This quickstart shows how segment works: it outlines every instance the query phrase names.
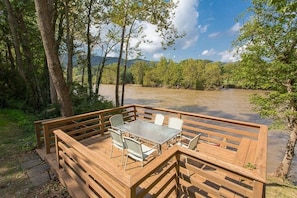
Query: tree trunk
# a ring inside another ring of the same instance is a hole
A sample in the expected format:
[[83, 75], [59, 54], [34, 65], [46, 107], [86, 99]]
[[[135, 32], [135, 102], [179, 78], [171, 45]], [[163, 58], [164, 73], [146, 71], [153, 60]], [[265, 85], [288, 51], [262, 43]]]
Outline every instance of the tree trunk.
[[95, 94], [98, 95], [99, 93], [99, 88], [101, 81], [103, 72], [105, 65], [107, 53], [105, 53], [105, 54], [102, 61], [100, 69], [99, 67], [98, 70], [96, 77], [96, 87]]
[[73, 74], [73, 63], [72, 59], [73, 55], [73, 37], [71, 34], [70, 26], [69, 11], [69, 0], [67, 0], [65, 3], [65, 9], [66, 27], [66, 35], [67, 53], [67, 83], [70, 88], [72, 85], [73, 77], [72, 72]]
[[294, 151], [296, 143], [297, 137], [297, 126], [295, 126], [293, 130], [292, 130], [287, 143], [286, 146], [286, 151], [284, 157], [282, 161], [276, 170], [275, 175], [276, 176], [284, 178], [282, 179], [288, 178], [288, 174], [290, 170], [291, 165], [293, 160], [294, 155]]
[[122, 27], [121, 42], [119, 56], [117, 65], [117, 69], [116, 86], [115, 91], [116, 103], [116, 107], [118, 107], [120, 105], [119, 100], [119, 92], [120, 76], [120, 68], [122, 56], [124, 43], [125, 35], [126, 23], [126, 19], [124, 19], [124, 25]]
[[69, 116], [73, 115], [72, 103], [69, 91], [66, 84], [63, 74], [58, 55], [58, 51], [56, 49], [55, 37], [55, 33], [51, 22], [53, 17], [53, 1], [49, 0], [35, 0], [35, 7], [37, 14], [37, 18], [40, 31], [47, 59], [49, 72], [55, 88], [61, 108], [61, 112], [62, 116]]
[[21, 51], [20, 47], [20, 43], [17, 31], [17, 27], [15, 19], [13, 12], [12, 7], [9, 0], [5, 0], [5, 4], [8, 15], [8, 19], [10, 30], [12, 34], [13, 43], [15, 51], [16, 59], [16, 63], [17, 69], [20, 75], [23, 79], [25, 83], [27, 88], [29, 87], [28, 84], [27, 78], [23, 67], [24, 64], [23, 63]]
[[36, 108], [34, 109], [39, 109], [44, 106], [44, 100], [42, 97], [41, 91], [41, 87], [37, 78], [37, 74], [36, 73], [38, 69], [34, 62], [34, 57], [33, 53], [31, 49], [34, 46], [31, 46], [30, 35], [28, 31], [21, 12], [17, 13], [18, 18], [19, 32], [21, 32], [20, 37], [21, 45], [23, 50], [24, 60], [25, 70], [29, 85], [30, 85], [29, 93], [30, 99], [29, 97], [30, 103]]
[[88, 14], [87, 33], [87, 60], [88, 78], [88, 89], [89, 95], [91, 98], [93, 94], [92, 83], [92, 74], [91, 57], [91, 43], [92, 43], [91, 39], [91, 35], [90, 31], [91, 27], [91, 13], [93, 4], [93, 0], [90, 0], [88, 10]]
[[133, 27], [136, 19], [134, 19], [130, 27], [130, 29], [126, 40], [125, 53], [124, 70], [123, 75], [122, 92], [121, 102], [121, 106], [125, 105], [124, 104], [125, 89], [126, 79], [127, 64], [128, 58], [129, 48], [129, 44], [132, 33]]

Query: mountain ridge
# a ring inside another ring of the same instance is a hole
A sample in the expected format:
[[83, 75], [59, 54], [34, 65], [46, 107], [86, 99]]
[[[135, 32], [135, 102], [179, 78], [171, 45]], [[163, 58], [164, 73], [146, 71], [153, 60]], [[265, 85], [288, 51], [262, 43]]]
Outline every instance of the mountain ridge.
[[[96, 56], [91, 56], [91, 66], [96, 66], [100, 65], [103, 59], [103, 57], [94, 55]], [[108, 65], [113, 64], [118, 62], [118, 57], [106, 57], [106, 60], [105, 65]], [[134, 63], [138, 61], [150, 62], [152, 62], [144, 59], [132, 59], [127, 61], [127, 67], [129, 67], [134, 64]], [[68, 63], [67, 59], [67, 55], [65, 54], [60, 56], [60, 60], [62, 65], [62, 67], [66, 67], [67, 63]], [[78, 66], [78, 59], [76, 55], [75, 55], [72, 60], [73, 62], [73, 66], [76, 67]], [[121, 60], [121, 65], [125, 64], [124, 63], [124, 59]]]

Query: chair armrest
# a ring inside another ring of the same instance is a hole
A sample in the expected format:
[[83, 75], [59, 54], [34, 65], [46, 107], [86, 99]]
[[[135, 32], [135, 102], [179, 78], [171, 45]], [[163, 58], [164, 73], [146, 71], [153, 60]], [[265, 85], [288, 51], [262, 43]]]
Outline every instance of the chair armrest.
[[190, 141], [192, 138], [182, 135], [181, 134], [181, 138], [183, 138]]

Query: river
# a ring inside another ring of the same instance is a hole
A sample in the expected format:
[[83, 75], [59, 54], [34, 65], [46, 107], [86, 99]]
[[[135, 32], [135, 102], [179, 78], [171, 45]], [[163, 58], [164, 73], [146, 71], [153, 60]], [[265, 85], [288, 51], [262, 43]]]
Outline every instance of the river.
[[[253, 109], [254, 107], [249, 101], [249, 97], [253, 94], [264, 94], [266, 91], [261, 91], [237, 89], [224, 89], [217, 91], [205, 91], [178, 89], [156, 88], [143, 87], [132, 85], [127, 85], [125, 88], [125, 100], [124, 104], [138, 104], [171, 109], [184, 111], [219, 117], [224, 118], [269, 125], [272, 124], [270, 120], [261, 118]], [[269, 130], [268, 139], [268, 153], [267, 172], [272, 173], [280, 163], [283, 157], [288, 136], [286, 132], [274, 130]], [[114, 102], [115, 89], [115, 85], [100, 85], [99, 94]], [[290, 179], [297, 182], [297, 160], [295, 156], [292, 166], [292, 169], [290, 173]], [[294, 152], [297, 153], [297, 147]]]

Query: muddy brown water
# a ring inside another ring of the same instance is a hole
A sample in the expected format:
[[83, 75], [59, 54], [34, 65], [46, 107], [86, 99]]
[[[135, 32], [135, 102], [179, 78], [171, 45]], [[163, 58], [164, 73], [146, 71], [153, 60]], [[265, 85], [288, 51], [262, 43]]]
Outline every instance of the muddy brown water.
[[[249, 99], [251, 95], [256, 93], [260, 94], [264, 94], [264, 91], [247, 90], [237, 89], [224, 89], [217, 91], [203, 91], [179, 89], [155, 88], [142, 87], [133, 85], [127, 85], [125, 88], [125, 104], [138, 104], [184, 111], [219, 117], [243, 121], [269, 125], [272, 124], [270, 120], [261, 118], [253, 109], [254, 105], [250, 104]], [[274, 171], [281, 161], [284, 155], [286, 142], [288, 137], [288, 133], [284, 131], [273, 130], [269, 130], [268, 137], [268, 149], [267, 172], [268, 174], [274, 172]], [[99, 94], [109, 99], [114, 101], [115, 91], [115, 85], [100, 85]], [[296, 183], [297, 183], [297, 158], [295, 155], [290, 174], [290, 179]], [[297, 153], [297, 147], [294, 152]]]

